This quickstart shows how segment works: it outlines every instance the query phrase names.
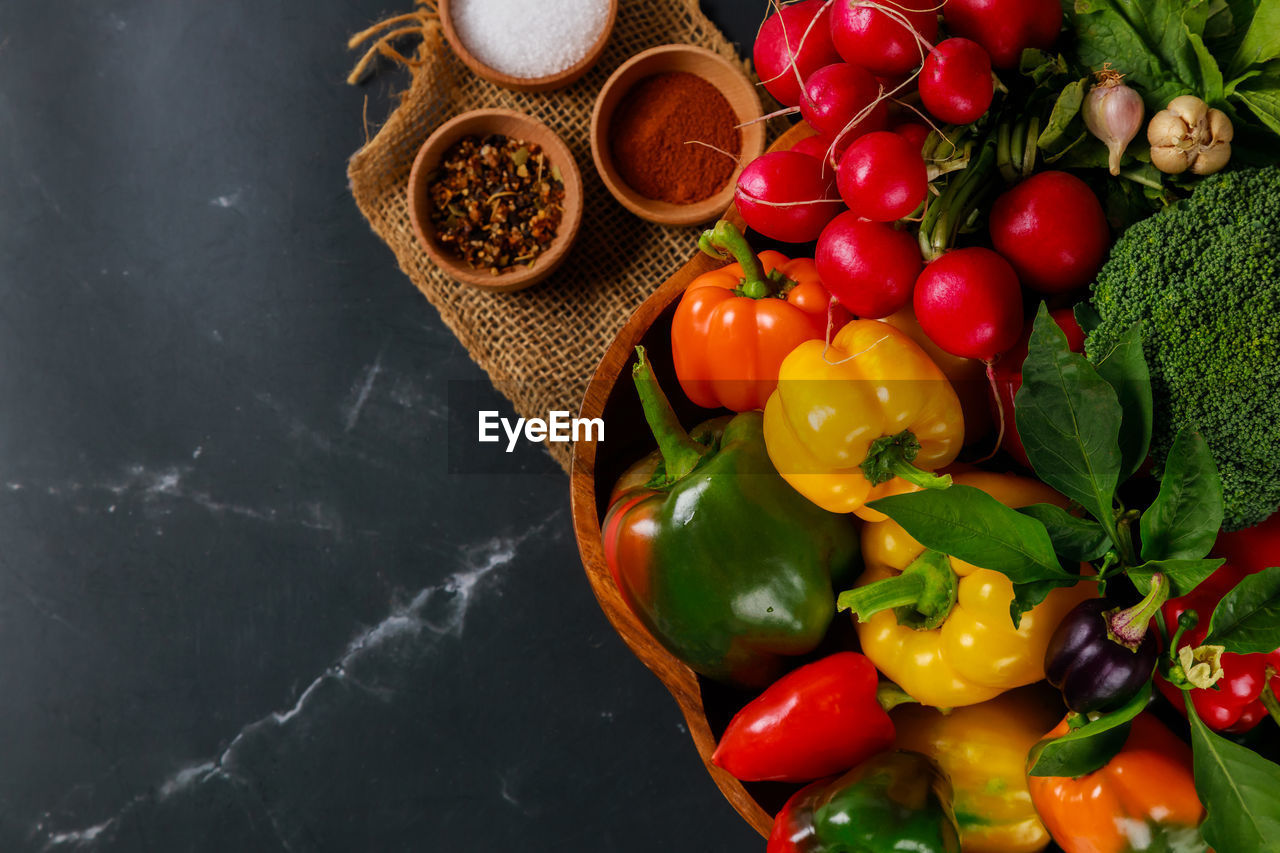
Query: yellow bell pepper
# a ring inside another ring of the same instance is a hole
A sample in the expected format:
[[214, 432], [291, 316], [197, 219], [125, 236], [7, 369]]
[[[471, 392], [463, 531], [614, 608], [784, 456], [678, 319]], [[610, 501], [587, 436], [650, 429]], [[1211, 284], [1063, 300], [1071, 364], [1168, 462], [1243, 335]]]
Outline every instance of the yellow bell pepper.
[[[1044, 679], [1045, 649], [1054, 630], [1066, 613], [1084, 599], [1096, 596], [1096, 585], [1087, 581], [1051, 592], [1043, 602], [1022, 615], [1020, 625], [1015, 629], [1009, 609], [1015, 593], [1008, 577], [925, 548], [896, 523], [888, 519], [863, 525], [862, 546], [865, 569], [855, 588], [840, 595], [840, 608], [853, 610], [863, 653], [889, 678], [922, 704], [950, 708], [984, 702], [1005, 691]], [[954, 475], [955, 482], [981, 489], [1010, 507], [1043, 502], [1065, 507], [1067, 499], [1038, 481], [1011, 475], [974, 471]]]
[[963, 853], [1034, 853], [1046, 847], [1051, 839], [1033, 804], [1025, 774], [1026, 755], [1041, 736], [1040, 732], [1062, 712], [1060, 698], [1053, 692], [1034, 687], [1009, 692], [993, 700], [944, 714], [935, 709], [916, 705], [898, 706], [891, 715], [897, 734], [896, 747], [916, 751], [930, 757], [950, 779], [955, 793], [953, 802]]
[[808, 341], [793, 349], [781, 365], [778, 386], [766, 404], [764, 422], [765, 443], [775, 468], [800, 493], [830, 512], [863, 514], [865, 503], [902, 489], [902, 480], [921, 487], [945, 487], [951, 480], [929, 473], [954, 461], [963, 443], [963, 417], [957, 395], [941, 370], [908, 335], [879, 321], [855, 320], [842, 327], [828, 347], [823, 341]]

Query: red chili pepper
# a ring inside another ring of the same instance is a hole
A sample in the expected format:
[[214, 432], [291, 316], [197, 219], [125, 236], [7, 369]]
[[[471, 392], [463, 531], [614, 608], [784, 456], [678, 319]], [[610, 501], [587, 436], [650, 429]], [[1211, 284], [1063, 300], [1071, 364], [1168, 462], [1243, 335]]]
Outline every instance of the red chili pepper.
[[[1273, 694], [1280, 690], [1280, 678], [1274, 675], [1280, 671], [1280, 650], [1267, 654], [1247, 654], [1223, 653], [1221, 660], [1224, 676], [1211, 688], [1196, 688], [1189, 691], [1198, 715], [1214, 730], [1240, 733], [1249, 731], [1268, 715], [1263, 695], [1269, 684]], [[1195, 610], [1198, 617], [1197, 626], [1183, 633], [1178, 647], [1197, 647], [1203, 643], [1208, 632], [1212, 615], [1219, 601], [1244, 578], [1266, 567], [1265, 561], [1250, 560], [1257, 564], [1246, 567], [1231, 563], [1224, 564], [1189, 594], [1166, 602], [1162, 610], [1166, 631], [1175, 632], [1180, 615], [1187, 610]], [[1162, 677], [1157, 677], [1157, 686], [1170, 702], [1185, 713], [1181, 690]]]
[[864, 656], [854, 652], [839, 652], [794, 670], [771, 685], [731, 720], [713, 756], [713, 762], [742, 781], [806, 782], [848, 770], [872, 756], [893, 747], [896, 732], [884, 706], [904, 701], [905, 693], [879, 690], [877, 668]]

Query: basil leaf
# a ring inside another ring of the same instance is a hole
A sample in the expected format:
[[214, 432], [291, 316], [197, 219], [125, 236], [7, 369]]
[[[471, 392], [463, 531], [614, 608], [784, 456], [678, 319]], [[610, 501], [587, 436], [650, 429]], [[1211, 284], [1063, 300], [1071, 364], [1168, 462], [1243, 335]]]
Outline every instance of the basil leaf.
[[1023, 383], [1015, 398], [1015, 421], [1027, 455], [1039, 478], [1082, 506], [1107, 527], [1114, 523], [1113, 503], [1122, 459], [1118, 443], [1122, 413], [1116, 392], [1083, 355], [1071, 352], [1065, 335], [1050, 316], [1043, 302], [1037, 313], [1023, 370]]
[[1145, 709], [1152, 696], [1152, 684], [1149, 680], [1138, 693], [1121, 707], [1059, 737], [1041, 741], [1032, 748], [1028, 760], [1028, 776], [1077, 777], [1096, 771], [1106, 765], [1123, 747], [1129, 732], [1129, 723]]
[[1141, 553], [1144, 560], [1163, 560], [1174, 559], [1197, 560], [1206, 556], [1214, 544], [1222, 524], [1225, 510], [1222, 485], [1215, 461], [1204, 438], [1197, 432], [1185, 428], [1177, 433], [1169, 453], [1157, 498], [1143, 514], [1140, 521]]
[[1076, 517], [1059, 507], [1049, 504], [1035, 504], [1017, 509], [1018, 511], [1039, 521], [1044, 525], [1059, 557], [1069, 563], [1088, 562], [1102, 557], [1111, 546], [1110, 539], [1105, 529], [1095, 521]]
[[1120, 482], [1127, 480], [1146, 460], [1149, 450], [1154, 420], [1150, 373], [1143, 350], [1140, 321], [1129, 328], [1118, 340], [1113, 349], [1098, 361], [1097, 371], [1115, 390], [1122, 409], [1122, 416], [1119, 440], [1121, 452]]
[[1226, 646], [1226, 651], [1240, 654], [1269, 653], [1280, 649], [1280, 567], [1273, 567], [1248, 576], [1222, 598], [1214, 610], [1206, 643]]
[[1062, 569], [1055, 555], [1049, 535], [1041, 523], [1008, 507], [986, 493], [972, 486], [955, 485], [943, 490], [929, 489], [872, 501], [869, 506], [889, 516], [926, 548], [941, 552], [979, 567], [1001, 572], [1015, 583], [1027, 583], [1054, 578], [1068, 579], [1074, 583], [1078, 578]]
[[1020, 627], [1021, 617], [1027, 612], [1043, 602], [1050, 592], [1059, 588], [1073, 586], [1080, 581], [1079, 577], [1049, 579], [1025, 583], [1014, 583], [1014, 597], [1010, 604], [1010, 615], [1012, 623], [1015, 629]]
[[1043, 150], [1049, 149], [1062, 138], [1068, 128], [1079, 114], [1087, 89], [1087, 78], [1083, 78], [1067, 85], [1058, 96], [1050, 116], [1037, 141], [1037, 146]]
[[1207, 811], [1201, 830], [1204, 840], [1216, 850], [1236, 853], [1275, 853], [1280, 843], [1280, 799], [1275, 796], [1280, 787], [1280, 767], [1247, 748], [1234, 743], [1212, 732], [1197, 715], [1189, 694], [1184, 699], [1190, 724], [1196, 790]]
[[1149, 561], [1126, 572], [1128, 576], [1138, 591], [1144, 595], [1150, 590], [1151, 578], [1157, 571], [1164, 574], [1170, 585], [1170, 597], [1179, 597], [1189, 593], [1226, 562], [1222, 559], [1207, 559], [1187, 560], [1175, 559], [1167, 560]]
[[1251, 66], [1263, 63], [1280, 56], [1280, 0], [1261, 0], [1250, 24], [1235, 54], [1228, 65], [1230, 74], [1235, 75], [1242, 73]]

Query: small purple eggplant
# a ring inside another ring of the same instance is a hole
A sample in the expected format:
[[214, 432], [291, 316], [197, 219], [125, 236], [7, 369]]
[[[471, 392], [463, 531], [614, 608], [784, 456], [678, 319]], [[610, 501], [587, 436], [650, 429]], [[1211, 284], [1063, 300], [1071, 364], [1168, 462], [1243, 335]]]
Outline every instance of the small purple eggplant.
[[1094, 599], [1083, 602], [1068, 613], [1052, 635], [1046, 651], [1045, 666], [1047, 680], [1062, 691], [1067, 708], [1078, 713], [1103, 712], [1116, 709], [1133, 697], [1152, 676], [1158, 657], [1157, 636], [1148, 630], [1151, 620], [1169, 596], [1168, 582], [1161, 573], [1152, 575], [1150, 591], [1140, 603], [1124, 609], [1104, 599]]

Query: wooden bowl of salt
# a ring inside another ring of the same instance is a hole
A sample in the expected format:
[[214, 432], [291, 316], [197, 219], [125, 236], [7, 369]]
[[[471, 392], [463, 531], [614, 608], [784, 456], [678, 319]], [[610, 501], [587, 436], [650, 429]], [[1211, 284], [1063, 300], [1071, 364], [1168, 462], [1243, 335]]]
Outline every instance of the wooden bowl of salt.
[[518, 91], [543, 92], [565, 87], [580, 79], [599, 59], [605, 48], [616, 20], [618, 0], [546, 0], [532, 3], [527, 0], [438, 0], [438, 14], [446, 39], [457, 56], [475, 74], [498, 85]]

